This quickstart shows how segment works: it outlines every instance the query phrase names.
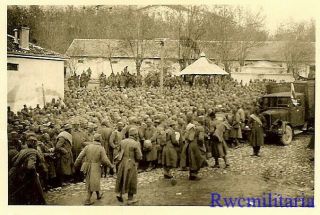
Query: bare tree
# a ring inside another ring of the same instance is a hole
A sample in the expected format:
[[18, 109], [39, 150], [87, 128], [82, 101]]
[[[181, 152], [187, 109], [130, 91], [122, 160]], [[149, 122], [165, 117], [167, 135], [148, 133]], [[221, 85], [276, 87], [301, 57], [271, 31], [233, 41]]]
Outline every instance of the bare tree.
[[261, 45], [266, 40], [268, 35], [263, 29], [264, 25], [263, 24], [264, 18], [261, 14], [261, 11], [253, 12], [241, 6], [220, 5], [213, 8], [213, 12], [208, 14], [210, 22], [208, 22], [209, 32], [212, 36], [212, 39], [216, 41], [211, 43], [211, 47], [217, 55], [218, 60], [223, 64], [226, 71], [230, 73], [231, 71], [233, 61], [237, 60], [242, 67], [246, 58], [251, 48]]
[[76, 58], [72, 58], [67, 61], [67, 65], [70, 71], [71, 75], [72, 75], [76, 74], [78, 67], [78, 60]]
[[310, 43], [308, 42], [290, 41], [286, 41], [281, 51], [286, 61], [288, 72], [292, 73], [294, 78], [298, 78], [299, 76], [299, 71], [298, 69], [300, 64], [308, 63], [310, 60], [311, 55], [312, 57], [312, 53], [314, 50], [310, 45]]
[[304, 64], [310, 61], [315, 61], [315, 59], [311, 59], [312, 56], [315, 56], [315, 43], [312, 43], [315, 37], [315, 24], [313, 19], [309, 22], [292, 22], [280, 25], [277, 30], [277, 34], [273, 37], [278, 40], [283, 40], [285, 45], [281, 48], [281, 52], [283, 56], [286, 61], [288, 72], [292, 73], [295, 78], [299, 77], [299, 73], [298, 69], [300, 64]]
[[204, 9], [199, 6], [188, 6], [187, 17], [183, 16], [182, 11], [180, 11], [177, 21], [178, 21], [178, 39], [179, 37], [178, 44], [178, 52], [180, 68], [182, 70], [187, 66], [191, 64], [194, 59], [197, 59], [200, 53], [198, 42], [205, 33], [206, 18]]
[[218, 56], [218, 60], [224, 65], [225, 71], [230, 72], [231, 70], [231, 63], [236, 57], [236, 51], [234, 45], [236, 40], [237, 28], [236, 23], [234, 19], [234, 11], [232, 6], [222, 5], [223, 6], [218, 6], [214, 9], [216, 13], [210, 14], [210, 20], [213, 20], [209, 23], [210, 25], [210, 33], [215, 34], [216, 42], [211, 43], [212, 48], [215, 50]]
[[254, 12], [242, 6], [235, 7], [235, 20], [237, 24], [236, 37], [239, 42], [240, 40], [240, 45], [237, 46], [237, 51], [238, 59], [240, 66], [244, 66], [246, 58], [250, 50], [250, 49], [263, 45], [265, 40], [267, 39], [268, 35], [266, 31], [264, 31], [264, 22], [265, 18], [262, 14], [260, 10]]
[[114, 40], [101, 40], [102, 44], [101, 48], [102, 47], [104, 47], [100, 50], [102, 51], [102, 56], [106, 57], [108, 59], [110, 66], [111, 72], [114, 73], [112, 61], [112, 58], [114, 54], [118, 49], [119, 51], [119, 46], [118, 48], [117, 44], [111, 42]]
[[123, 47], [130, 52], [127, 54], [132, 56], [135, 62], [137, 74], [141, 74], [140, 73], [141, 66], [145, 58], [145, 54], [148, 41], [148, 39], [154, 38], [156, 34], [156, 30], [154, 24], [154, 19], [144, 14], [137, 10], [131, 11], [130, 8], [127, 12], [127, 18], [124, 22], [121, 34], [123, 36], [124, 42]]

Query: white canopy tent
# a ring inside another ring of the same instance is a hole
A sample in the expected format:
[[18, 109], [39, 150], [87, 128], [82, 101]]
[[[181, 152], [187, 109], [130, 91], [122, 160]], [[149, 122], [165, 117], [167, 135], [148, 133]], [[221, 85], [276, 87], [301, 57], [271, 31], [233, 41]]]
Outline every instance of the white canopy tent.
[[228, 73], [218, 66], [210, 61], [210, 60], [206, 58], [204, 53], [201, 53], [200, 58], [190, 65], [188, 66], [180, 72], [180, 75], [228, 75]]

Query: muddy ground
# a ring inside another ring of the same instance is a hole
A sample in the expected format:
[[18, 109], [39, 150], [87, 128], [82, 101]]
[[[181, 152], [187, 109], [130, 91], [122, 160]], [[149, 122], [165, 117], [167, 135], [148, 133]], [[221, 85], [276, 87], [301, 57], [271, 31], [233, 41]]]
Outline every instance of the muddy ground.
[[[220, 194], [223, 197], [258, 197], [268, 193], [275, 193], [280, 194], [284, 197], [312, 197], [314, 194], [314, 163], [310, 159], [313, 155], [313, 151], [306, 148], [310, 140], [311, 135], [298, 135], [294, 140], [290, 146], [283, 146], [276, 144], [268, 143], [263, 146], [261, 150], [261, 157], [251, 157], [252, 152], [252, 148], [246, 144], [241, 145], [238, 149], [228, 149], [228, 157], [230, 164], [230, 168], [226, 169], [223, 168], [215, 169], [208, 167], [201, 169], [200, 174], [203, 180], [197, 181], [188, 181], [188, 172], [175, 171], [177, 182], [176, 186], [171, 185], [170, 180], [163, 179], [162, 174], [162, 169], [158, 169], [148, 172], [143, 172], [138, 175], [138, 191], [137, 198], [140, 200], [135, 205], [151, 206], [174, 205], [190, 205], [207, 206], [211, 205], [211, 193], [215, 192]], [[51, 190], [46, 193], [46, 198], [49, 205], [82, 205], [86, 195], [84, 183], [78, 183]], [[112, 205], [126, 205], [126, 203], [121, 203], [116, 200], [114, 190], [115, 182], [114, 178], [109, 177], [101, 180], [102, 189], [104, 193], [104, 198], [100, 200], [96, 200], [95, 194], [93, 197], [94, 202], [93, 206]], [[221, 166], [224, 167], [223, 161], [221, 159]], [[214, 161], [211, 158], [210, 163]]]

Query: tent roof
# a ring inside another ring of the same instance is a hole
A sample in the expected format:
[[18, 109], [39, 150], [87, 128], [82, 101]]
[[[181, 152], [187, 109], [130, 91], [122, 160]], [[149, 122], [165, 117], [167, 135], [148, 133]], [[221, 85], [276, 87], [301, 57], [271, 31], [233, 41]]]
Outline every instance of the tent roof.
[[204, 53], [201, 53], [200, 58], [180, 72], [180, 75], [227, 75], [228, 73], [218, 66], [206, 58]]

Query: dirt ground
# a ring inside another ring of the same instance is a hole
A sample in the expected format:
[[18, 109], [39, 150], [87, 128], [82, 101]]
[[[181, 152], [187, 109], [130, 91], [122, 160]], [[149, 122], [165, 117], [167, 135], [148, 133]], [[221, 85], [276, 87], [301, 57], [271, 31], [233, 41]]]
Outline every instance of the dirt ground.
[[[311, 135], [298, 135], [294, 140], [292, 144], [288, 146], [267, 143], [261, 150], [261, 157], [251, 157], [252, 152], [252, 148], [245, 144], [236, 149], [229, 149], [228, 153], [228, 157], [230, 164], [230, 168], [226, 169], [223, 168], [215, 169], [208, 167], [201, 169], [200, 174], [203, 180], [197, 181], [188, 181], [188, 172], [175, 171], [175, 175], [177, 182], [176, 186], [171, 185], [170, 180], [163, 179], [161, 169], [157, 169], [150, 172], [143, 172], [138, 175], [138, 191], [137, 198], [140, 200], [135, 205], [151, 206], [174, 205], [188, 205], [207, 206], [211, 205], [211, 193], [218, 193], [223, 197], [258, 197], [268, 193], [275, 193], [280, 194], [285, 197], [299, 197], [303, 196], [310, 197], [314, 196], [314, 163], [309, 160], [313, 155], [313, 151], [306, 148], [310, 140]], [[82, 205], [86, 195], [84, 183], [78, 183], [69, 185], [46, 192], [47, 203], [51, 205]], [[93, 198], [94, 202], [93, 206], [112, 205], [126, 205], [126, 203], [120, 203], [116, 200], [114, 190], [115, 182], [115, 178], [103, 178], [101, 182], [101, 186], [104, 193], [104, 198], [97, 201], [94, 193]], [[225, 167], [222, 160], [220, 166]], [[212, 165], [212, 158], [210, 162]]]

